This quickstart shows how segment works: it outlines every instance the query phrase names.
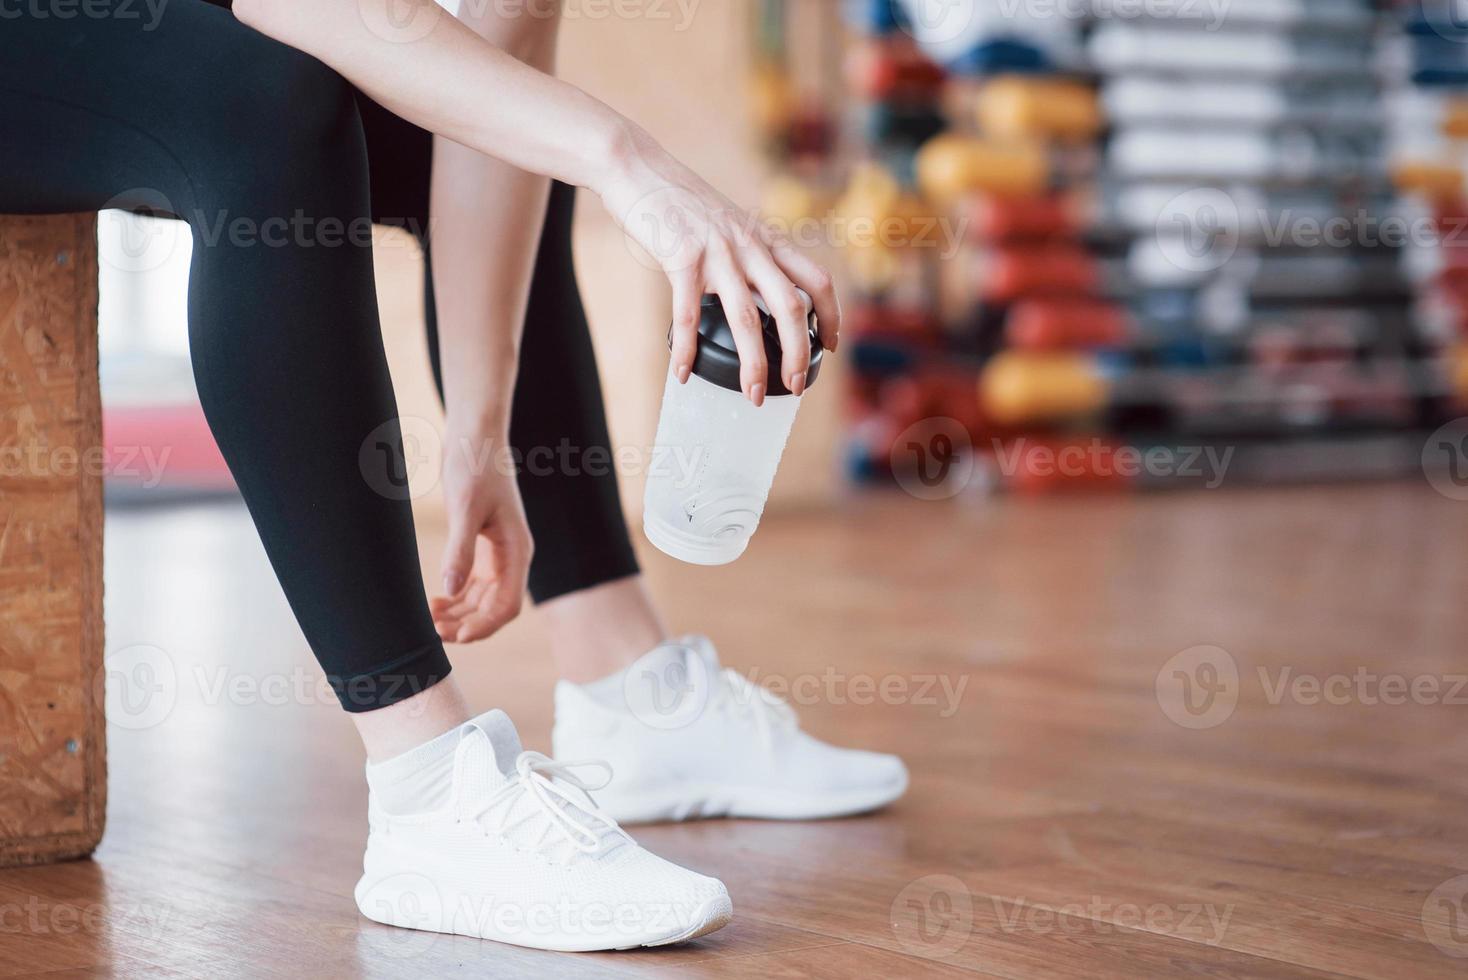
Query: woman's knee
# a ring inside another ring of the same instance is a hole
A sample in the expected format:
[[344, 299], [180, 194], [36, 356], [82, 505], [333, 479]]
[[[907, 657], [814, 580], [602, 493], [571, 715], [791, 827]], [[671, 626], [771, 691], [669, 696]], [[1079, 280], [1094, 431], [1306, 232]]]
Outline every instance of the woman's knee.
[[332, 69], [311, 56], [257, 35], [258, 41], [235, 53], [249, 67], [216, 90], [211, 111], [216, 124], [204, 138], [200, 151], [203, 173], [201, 196], [232, 198], [224, 203], [243, 207], [248, 200], [264, 206], [294, 209], [329, 206], [333, 210], [365, 210], [368, 206], [368, 158], [353, 87]]

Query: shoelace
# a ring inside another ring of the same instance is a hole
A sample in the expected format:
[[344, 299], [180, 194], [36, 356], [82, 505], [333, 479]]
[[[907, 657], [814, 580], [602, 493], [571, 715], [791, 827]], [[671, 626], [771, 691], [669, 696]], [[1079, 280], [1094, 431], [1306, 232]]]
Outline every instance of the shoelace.
[[[558, 830], [566, 842], [581, 853], [594, 853], [601, 847], [603, 834], [609, 830], [631, 843], [633, 839], [614, 820], [585, 803], [555, 781], [557, 779], [587, 793], [604, 788], [612, 777], [611, 765], [601, 760], [557, 762], [539, 752], [523, 751], [515, 760], [515, 776], [496, 792], [474, 818], [476, 822], [507, 802], [503, 815], [493, 830], [502, 836], [525, 822], [538, 816], [544, 816], [548, 820], [531, 846], [538, 851], [552, 830]], [[527, 794], [536, 804], [535, 808], [513, 820], [508, 819], [516, 800]], [[591, 783], [570, 770], [588, 767], [601, 768], [607, 777], [598, 783]]]
[[725, 668], [720, 675], [721, 703], [737, 705], [740, 711], [751, 719], [763, 743], [767, 748], [772, 747], [775, 733], [798, 727], [798, 720], [795, 710], [787, 703], [772, 692], [754, 683], [733, 669]]

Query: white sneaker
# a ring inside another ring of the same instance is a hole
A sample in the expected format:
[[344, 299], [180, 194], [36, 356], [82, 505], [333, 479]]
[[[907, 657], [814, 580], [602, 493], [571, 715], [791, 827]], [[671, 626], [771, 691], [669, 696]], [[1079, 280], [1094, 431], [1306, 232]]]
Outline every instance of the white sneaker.
[[592, 752], [609, 761], [615, 774], [609, 786], [597, 793], [600, 806], [620, 822], [635, 823], [719, 816], [779, 819], [823, 819], [870, 811], [892, 802], [904, 793], [909, 778], [903, 762], [895, 756], [833, 747], [800, 731], [794, 711], [776, 696], [732, 670], [722, 669], [712, 644], [705, 637], [689, 636], [657, 648], [618, 676], [586, 687], [563, 681], [557, 685], [553, 745], [558, 756]]
[[539, 753], [523, 751], [513, 725], [502, 711], [492, 711], [466, 725], [455, 755], [452, 800], [443, 810], [410, 816], [389, 815], [369, 799], [370, 835], [355, 898], [362, 914], [373, 921], [406, 928], [475, 937], [548, 950], [587, 951], [662, 945], [697, 938], [723, 927], [732, 917], [732, 904], [723, 883], [660, 859], [636, 844], [587, 794], [588, 784], [568, 770], [597, 763], [557, 763]]

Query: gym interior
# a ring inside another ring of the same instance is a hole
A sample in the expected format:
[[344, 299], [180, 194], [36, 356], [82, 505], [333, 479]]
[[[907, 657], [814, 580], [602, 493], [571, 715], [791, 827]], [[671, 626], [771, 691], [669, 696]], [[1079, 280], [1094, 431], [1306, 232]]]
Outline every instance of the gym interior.
[[[681, 562], [644, 536], [668, 365], [667, 278], [584, 191], [573, 240], [611, 425], [611, 465], [644, 574], [673, 630], [708, 633], [732, 669], [780, 697], [817, 738], [901, 756], [911, 776], [906, 795], [871, 814], [812, 821], [713, 818], [636, 827], [638, 843], [727, 884], [736, 913], [727, 928], [679, 946], [574, 955], [378, 925], [353, 906], [367, 798], [360, 747], [297, 626], [201, 410], [189, 363], [185, 302], [191, 245], [181, 222], [120, 211], [47, 220], [0, 215], [0, 446], [8, 451], [0, 501], [0, 977], [847, 977], [1462, 977], [1468, 964], [1468, 603], [1468, 204], [1468, 34], [1451, 3], [1426, 0], [1016, 0], [566, 0], [559, 73], [636, 119], [714, 184], [817, 256], [836, 275], [845, 328], [800, 405], [748, 548], [721, 565]], [[440, 475], [445, 422], [423, 337], [423, 251], [400, 229], [374, 231], [377, 287], [425, 579], [432, 589], [448, 532]], [[531, 606], [491, 639], [450, 647], [455, 675], [475, 704], [507, 711], [528, 748], [550, 751], [555, 673], [541, 616]], [[47, 430], [51, 467], [36, 475], [29, 440]]]

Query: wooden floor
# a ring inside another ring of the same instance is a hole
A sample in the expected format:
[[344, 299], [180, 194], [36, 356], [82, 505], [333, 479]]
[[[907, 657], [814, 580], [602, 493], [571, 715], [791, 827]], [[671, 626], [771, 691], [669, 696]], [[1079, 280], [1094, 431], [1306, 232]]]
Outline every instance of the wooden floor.
[[[1468, 972], [1468, 656], [1468, 507], [1416, 486], [998, 501], [970, 506], [859, 499], [838, 513], [769, 522], [744, 560], [726, 569], [691, 570], [652, 556], [649, 570], [677, 625], [711, 632], [730, 664], [795, 688], [806, 727], [831, 740], [901, 752], [914, 772], [910, 796], [879, 816], [804, 825], [725, 821], [641, 829], [639, 839], [667, 857], [723, 878], [736, 901], [731, 927], [685, 947], [623, 954], [558, 955], [388, 929], [359, 919], [351, 900], [365, 827], [361, 759], [348, 723], [314, 687], [312, 667], [241, 509], [233, 506], [111, 515], [107, 531], [108, 647], [153, 668], [162, 700], [138, 731], [112, 726], [110, 830], [94, 861], [0, 873], [0, 976], [442, 977], [446, 976], [1025, 977], [1263, 976], [1462, 977]], [[531, 747], [548, 747], [550, 674], [533, 619], [456, 659], [479, 703], [508, 708]]]

